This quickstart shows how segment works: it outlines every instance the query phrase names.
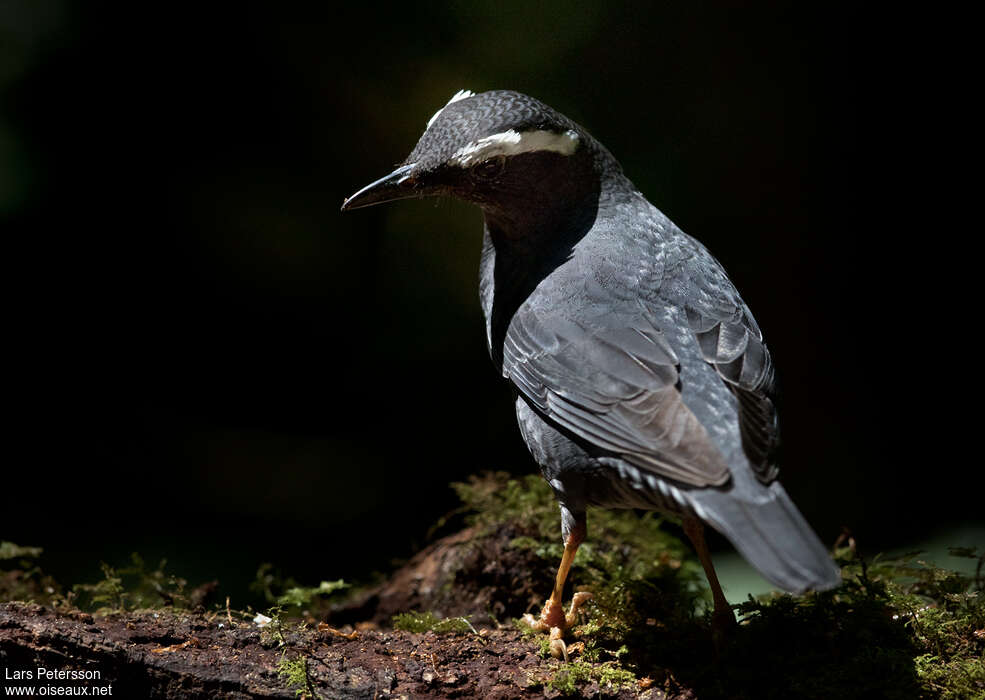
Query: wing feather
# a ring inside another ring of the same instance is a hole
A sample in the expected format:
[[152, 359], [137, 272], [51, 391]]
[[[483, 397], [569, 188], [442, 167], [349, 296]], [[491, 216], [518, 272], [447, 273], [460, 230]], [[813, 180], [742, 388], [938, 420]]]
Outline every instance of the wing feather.
[[618, 455], [637, 466], [694, 486], [721, 485], [729, 480], [729, 467], [704, 427], [680, 396], [678, 358], [661, 333], [640, 317], [591, 326], [552, 314], [539, 314], [523, 306], [512, 319], [504, 345], [504, 373], [533, 406], [561, 426], [604, 451]]
[[778, 475], [779, 428], [775, 403], [775, 377], [772, 361], [757, 324], [741, 301], [736, 301], [732, 312], [722, 308], [699, 310], [690, 306], [686, 308], [688, 321], [701, 349], [703, 358], [711, 364], [739, 401], [739, 424], [744, 452], [749, 459], [756, 477], [765, 483], [773, 481]]

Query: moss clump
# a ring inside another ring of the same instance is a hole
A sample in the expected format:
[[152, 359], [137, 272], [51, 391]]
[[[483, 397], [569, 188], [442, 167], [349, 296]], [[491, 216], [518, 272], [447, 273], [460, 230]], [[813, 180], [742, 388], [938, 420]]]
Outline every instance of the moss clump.
[[0, 601], [10, 601], [14, 600], [44, 604], [50, 604], [62, 599], [61, 588], [53, 578], [45, 574], [35, 560], [41, 557], [43, 551], [41, 547], [21, 546], [4, 540], [0, 545]]
[[[702, 698], [860, 698], [985, 698], [985, 562], [982, 553], [966, 548], [951, 552], [977, 561], [976, 574], [967, 575], [922, 563], [913, 555], [892, 559], [863, 559], [847, 548], [836, 552], [845, 584], [833, 591], [803, 596], [769, 595], [736, 606], [742, 620], [723, 649], [714, 649], [710, 632], [710, 609], [702, 573], [689, 548], [662, 527], [664, 521], [656, 515], [621, 511], [589, 510], [587, 542], [580, 547], [570, 578], [575, 590], [590, 589], [595, 599], [584, 608], [588, 619], [567, 635], [585, 644], [575, 663], [561, 666], [549, 686], [568, 695], [587, 683], [598, 682], [599, 664], [605, 665], [612, 681], [628, 683], [632, 677], [648, 677], [670, 693], [691, 693]], [[494, 473], [454, 485], [479, 538], [509, 526], [517, 533], [509, 544], [543, 559], [546, 567], [555, 568], [562, 552], [557, 506], [549, 487], [537, 476], [516, 478]], [[549, 657], [546, 635], [531, 634], [543, 657]], [[543, 581], [545, 596], [551, 581]]]
[[284, 678], [288, 688], [294, 690], [296, 696], [303, 696], [316, 699], [322, 697], [315, 690], [309, 673], [307, 657], [301, 655], [294, 659], [288, 659], [285, 652], [278, 663], [278, 675]]
[[287, 639], [285, 635], [290, 629], [283, 616], [284, 610], [279, 605], [268, 609], [265, 614], [254, 617], [253, 623], [259, 627], [260, 633], [260, 645], [266, 648], [277, 647], [283, 647], [287, 645]]
[[[687, 592], [690, 607], [703, 598], [700, 566], [683, 543], [663, 527], [665, 520], [655, 513], [640, 514], [625, 510], [590, 509], [588, 516], [588, 540], [579, 548], [571, 578], [579, 589], [586, 588], [597, 594], [628, 582], [658, 579], [672, 580], [675, 587]], [[500, 472], [471, 477], [468, 482], [451, 484], [463, 502], [468, 523], [476, 527], [479, 538], [489, 534], [509, 523], [523, 534], [511, 540], [511, 547], [529, 550], [555, 567], [563, 552], [558, 507], [552, 491], [540, 476], [532, 475], [516, 478]]]
[[542, 478], [532, 475], [513, 479], [503, 471], [470, 476], [467, 482], [458, 482], [450, 484], [464, 505], [460, 510], [467, 513], [466, 521], [477, 528], [481, 536], [499, 528], [503, 523], [512, 522], [535, 537], [534, 542], [546, 541], [559, 542], [559, 516], [552, 492]]
[[318, 586], [304, 586], [292, 577], [285, 576], [269, 563], [263, 563], [258, 568], [255, 579], [250, 585], [250, 590], [265, 600], [267, 604], [283, 608], [285, 613], [297, 614], [302, 612], [312, 618], [324, 617], [329, 611], [332, 604], [337, 603], [339, 599], [352, 591], [351, 584], [341, 579], [334, 581], [321, 581]]
[[[588, 514], [588, 539], [578, 550], [567, 590], [589, 590], [594, 598], [585, 608], [589, 613], [591, 621], [574, 629], [573, 636], [586, 642], [586, 651], [597, 659], [602, 654], [612, 654], [629, 643], [638, 631], [653, 632], [646, 622], [659, 619], [661, 626], [675, 630], [677, 641], [702, 634], [702, 614], [709, 605], [700, 566], [687, 547], [664, 527], [665, 520], [655, 513], [598, 509], [591, 509]], [[467, 514], [467, 522], [477, 528], [478, 538], [494, 532], [507, 523], [521, 534], [511, 540], [510, 546], [528, 551], [544, 561], [546, 570], [556, 568], [562, 553], [558, 507], [552, 491], [540, 476], [535, 475], [513, 478], [502, 472], [470, 478], [469, 482], [453, 484]], [[545, 596], [550, 591], [551, 579], [543, 582]]]
[[319, 602], [324, 598], [349, 588], [349, 584], [341, 579], [335, 581], [322, 581], [318, 586], [312, 587], [293, 586], [275, 599], [277, 603], [286, 607], [290, 606], [301, 607], [310, 606], [317, 601]]
[[24, 546], [20, 546], [8, 541], [2, 541], [0, 544], [0, 561], [26, 558], [27, 559], [35, 559], [41, 556], [43, 549], [39, 547]]
[[408, 612], [394, 615], [392, 621], [394, 629], [416, 633], [421, 633], [432, 631], [438, 634], [461, 633], [469, 633], [478, 634], [471, 623], [465, 617], [438, 618], [431, 612]]
[[148, 569], [140, 555], [133, 552], [130, 565], [118, 569], [105, 563], [100, 564], [104, 579], [92, 584], [77, 584], [72, 587], [76, 605], [83, 609], [93, 609], [98, 612], [105, 612], [154, 608], [163, 606], [179, 609], [190, 608], [190, 601], [186, 591], [186, 580], [165, 572], [166, 560], [162, 560], [155, 569]]
[[603, 690], [617, 690], [621, 688], [636, 686], [637, 678], [633, 673], [621, 667], [616, 662], [607, 662], [596, 664], [579, 661], [576, 661], [562, 665], [547, 682], [547, 686], [566, 695], [573, 695], [579, 691], [579, 687], [591, 683], [597, 683]]
[[894, 559], [863, 560], [847, 549], [836, 554], [843, 567], [844, 584], [835, 590], [799, 598], [781, 595], [752, 599], [738, 607], [744, 618], [718, 684], [706, 679], [715, 692], [724, 694], [724, 684], [748, 688], [767, 683], [778, 691], [769, 697], [793, 696], [808, 697], [957, 698], [985, 698], [985, 631], [980, 636], [975, 632], [985, 628], [985, 598], [980, 577], [972, 577], [914, 560], [916, 554]]
[[976, 548], [951, 548], [951, 555], [976, 560], [975, 575], [968, 575], [934, 566], [915, 559], [917, 554], [865, 567], [857, 566], [856, 578], [876, 595], [884, 597], [894, 612], [894, 621], [902, 622], [912, 636], [918, 654], [914, 659], [917, 676], [925, 690], [947, 700], [962, 698], [985, 698], [985, 580], [982, 575], [985, 564], [985, 552], [979, 554]]

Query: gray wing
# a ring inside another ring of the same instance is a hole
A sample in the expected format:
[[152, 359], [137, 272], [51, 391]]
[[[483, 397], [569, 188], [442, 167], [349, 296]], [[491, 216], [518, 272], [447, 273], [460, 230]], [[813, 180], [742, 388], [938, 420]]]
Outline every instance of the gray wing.
[[757, 477], [767, 483], [775, 479], [778, 473], [776, 461], [779, 444], [779, 428], [775, 406], [775, 377], [772, 361], [757, 324], [744, 306], [736, 308], [735, 312], [725, 317], [688, 306], [686, 310], [689, 324], [696, 337], [705, 361], [712, 365], [739, 402], [739, 423], [743, 449]]
[[[639, 303], [634, 314], [608, 314], [592, 321], [568, 319], [541, 304], [537, 310], [522, 305], [512, 320], [505, 337], [503, 372], [539, 411], [589, 442], [659, 474], [693, 485], [720, 485], [729, 479], [728, 465], [699, 420], [681, 399], [678, 357], [642, 306], [670, 304], [682, 309], [703, 358], [737, 399], [739, 428], [743, 450], [757, 478], [766, 484], [776, 478], [779, 441], [773, 364], [758, 325], [718, 262], [695, 239], [682, 235], [676, 261], [663, 254], [664, 266], [653, 269], [645, 285], [660, 292]], [[639, 257], [653, 261], [662, 258], [657, 254]]]
[[681, 399], [677, 356], [659, 331], [640, 316], [606, 319], [598, 323], [570, 320], [559, 313], [522, 306], [514, 316], [505, 338], [503, 372], [526, 398], [545, 416], [604, 451], [616, 454], [630, 463], [669, 478], [697, 486], [720, 485], [730, 480], [729, 466], [700, 421]]

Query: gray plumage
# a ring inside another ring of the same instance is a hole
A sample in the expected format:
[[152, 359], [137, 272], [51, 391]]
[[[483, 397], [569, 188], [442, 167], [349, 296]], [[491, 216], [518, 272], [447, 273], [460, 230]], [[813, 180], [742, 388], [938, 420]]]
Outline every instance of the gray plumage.
[[653, 509], [695, 517], [720, 531], [770, 582], [790, 592], [833, 587], [841, 578], [825, 549], [777, 480], [778, 433], [773, 365], [759, 326], [719, 263], [698, 241], [684, 233], [632, 185], [613, 156], [581, 127], [534, 99], [508, 90], [456, 98], [437, 114], [402, 168], [352, 196], [342, 208], [352, 208], [405, 197], [449, 195], [477, 203], [484, 211], [484, 238], [480, 269], [480, 293], [491, 359], [516, 392], [516, 412], [522, 436], [559, 500], [565, 539], [588, 506]]

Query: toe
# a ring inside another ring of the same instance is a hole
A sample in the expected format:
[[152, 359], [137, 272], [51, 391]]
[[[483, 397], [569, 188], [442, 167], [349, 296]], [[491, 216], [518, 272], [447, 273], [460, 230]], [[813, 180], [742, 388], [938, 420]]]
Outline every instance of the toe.
[[565, 617], [565, 626], [570, 627], [575, 625], [577, 621], [579, 609], [589, 600], [592, 598], [592, 594], [588, 592], [576, 592], [573, 597], [569, 612]]
[[563, 632], [560, 627], [553, 627], [550, 633], [550, 652], [553, 657], [557, 659], [563, 658], [565, 662], [569, 661], [567, 646], [562, 638]]
[[523, 617], [523, 622], [536, 632], [546, 632], [550, 627], [540, 618], [535, 618], [531, 613], [526, 613]]

